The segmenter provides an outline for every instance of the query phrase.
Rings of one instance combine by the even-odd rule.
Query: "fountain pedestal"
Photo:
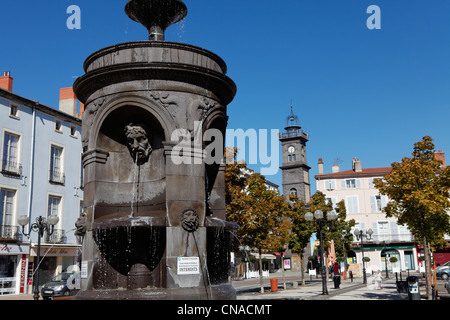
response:
[[[229,282],[230,263],[229,258],[230,231],[238,226],[225,221],[224,163],[206,163],[204,155],[207,142],[196,139],[210,129],[218,130],[224,136],[227,123],[226,107],[236,95],[236,85],[226,75],[226,63],[214,53],[191,45],[161,41],[139,41],[119,44],[102,49],[90,55],[84,63],[85,74],[74,82],[74,90],[79,100],[85,104],[82,132],[84,179],[84,211],[87,231],[84,236],[82,262],[82,288],[75,299],[235,299],[235,292]],[[185,17],[185,7],[182,1],[130,0],[126,7],[127,14],[135,20],[142,22],[150,30],[163,30],[169,25],[164,21],[175,22]],[[183,162],[179,162],[181,145],[185,147],[182,154]],[[187,138],[180,144],[180,134]]]

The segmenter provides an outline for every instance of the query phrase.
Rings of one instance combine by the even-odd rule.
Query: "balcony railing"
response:
[[[1,171],[2,173],[7,175],[18,176],[20,177],[22,172],[22,165],[13,161],[7,160],[3,160],[2,163]]]
[[[286,132],[281,132],[279,133],[279,137],[280,139],[287,138],[302,137],[306,139],[309,139],[309,135],[305,133],[300,129],[295,129],[297,130],[290,130]]]
[[[52,183],[60,184],[64,185],[65,183],[65,177],[64,173],[54,170],[50,170],[49,181]]]
[[[19,226],[4,225],[0,225],[0,241],[12,241],[16,242],[20,240],[21,240],[21,235]]]
[[[48,244],[49,243],[63,244],[67,242],[67,238],[65,232],[65,230],[61,229],[54,229],[53,233],[50,235],[49,236],[46,232],[45,235],[45,240]]]
[[[387,243],[400,242],[414,242],[414,236],[410,233],[406,233],[402,234],[373,234],[371,240],[366,240],[364,237],[364,243],[365,245],[372,244],[377,244],[385,242]],[[353,243],[359,244],[361,242],[355,239],[357,238],[354,235],[353,239]]]

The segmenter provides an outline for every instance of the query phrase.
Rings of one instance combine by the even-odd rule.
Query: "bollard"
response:
[[[278,279],[274,278],[272,278],[271,280],[270,278],[271,287],[271,291],[273,292],[277,292],[278,290]]]
[[[415,276],[408,276],[406,280],[408,287],[408,296],[409,300],[421,300],[420,294],[419,283],[419,278]]]

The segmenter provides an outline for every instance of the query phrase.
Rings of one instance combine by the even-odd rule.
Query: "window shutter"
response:
[[[346,189],[346,181],[345,180],[341,180],[341,187],[342,189]]]
[[[388,199],[387,196],[383,195],[381,197],[381,202],[382,208],[386,207],[387,203],[388,203]]]
[[[373,222],[372,225],[373,235],[372,239],[376,241],[377,241],[379,236],[378,235],[378,222]]]
[[[395,221],[390,221],[390,227],[391,241],[398,241],[399,239],[399,235],[397,222]]]
[[[356,179],[355,185],[356,183],[356,188],[361,188],[361,183],[360,179]]]
[[[376,200],[375,195],[374,195],[370,197],[371,207],[371,212],[373,213],[377,212],[376,204]]]

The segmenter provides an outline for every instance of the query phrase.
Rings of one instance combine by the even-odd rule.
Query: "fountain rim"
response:
[[[115,52],[128,49],[149,47],[150,48],[177,49],[188,51],[203,55],[215,61],[220,67],[224,75],[227,74],[227,66],[224,60],[218,55],[208,50],[198,46],[176,42],[164,41],[153,41],[146,40],[142,41],[136,41],[120,43],[103,48],[94,52],[87,57],[84,62],[83,67],[86,74],[88,69],[90,65],[96,60],[105,55]]]

